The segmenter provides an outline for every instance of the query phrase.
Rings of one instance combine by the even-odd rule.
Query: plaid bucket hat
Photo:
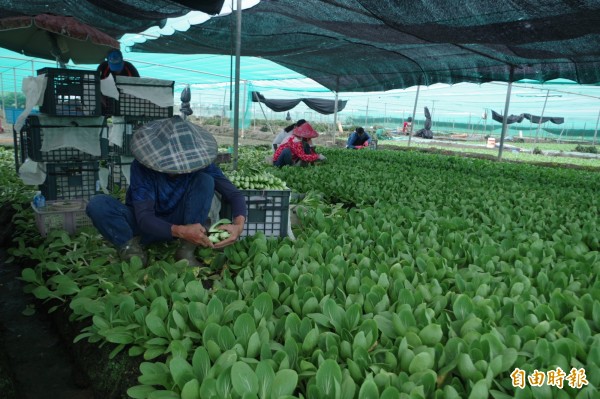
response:
[[[211,164],[216,158],[218,154],[218,145],[216,139],[204,128],[184,120],[179,115],[171,118],[157,120],[145,124],[135,131],[131,140],[130,149],[134,157],[141,163],[147,167],[160,172],[176,174],[189,173],[203,168]]]
[[[296,136],[302,138],[310,139],[315,138],[319,136],[318,132],[316,132],[308,122],[306,122],[301,125],[294,128],[293,133]]]

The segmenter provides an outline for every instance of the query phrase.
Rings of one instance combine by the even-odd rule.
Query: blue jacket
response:
[[[184,196],[189,182],[194,173],[206,173],[214,179],[215,191],[221,194],[222,201],[229,202],[232,208],[233,217],[242,215],[246,218],[247,212],[244,194],[232,184],[219,167],[214,164],[195,172],[172,176],[147,168],[136,160],[131,163],[130,185],[126,195],[126,205],[132,207],[138,223],[146,231],[152,231],[157,238],[165,241],[172,238],[170,223],[160,217],[162,215],[168,215],[174,212],[179,206]]]
[[[368,133],[364,132],[360,137],[356,131],[352,133],[348,139],[346,147],[355,149],[358,146],[362,146],[366,141],[370,146],[371,140],[371,138]]]

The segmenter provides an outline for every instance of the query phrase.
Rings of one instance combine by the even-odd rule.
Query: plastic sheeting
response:
[[[565,122],[563,117],[544,117],[532,115],[528,113],[524,113],[519,115],[509,115],[507,118],[507,124],[520,123],[525,119],[529,120],[533,123],[544,123],[549,121],[555,124],[561,124]],[[496,112],[492,110],[492,119],[498,122],[503,123],[503,115]]]
[[[276,112],[282,112],[291,110],[301,102],[305,104],[311,109],[319,113],[327,115],[332,114],[336,112],[335,105],[335,100],[331,100],[314,98],[286,99],[266,99],[263,95],[255,91],[252,94],[252,102],[260,102],[266,105],[267,107]],[[338,105],[337,112],[341,111],[346,107],[347,100],[338,100]]]

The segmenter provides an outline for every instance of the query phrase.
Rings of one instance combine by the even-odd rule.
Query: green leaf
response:
[[[150,385],[137,385],[127,389],[127,395],[132,398],[135,399],[147,399],[149,394],[156,390],[157,389]]]
[[[182,315],[176,310],[174,309],[171,314],[176,325],[181,331],[185,331],[189,329],[188,325],[186,321]]]
[[[103,334],[108,342],[119,344],[129,344],[134,341],[133,334],[128,330],[124,327],[117,327],[107,330],[105,330]]]
[[[453,310],[455,317],[459,320],[464,320],[473,313],[473,304],[471,299],[467,295],[463,294],[459,294],[454,301],[453,306]]]
[[[256,358],[258,355],[260,351],[261,345],[261,340],[259,335],[257,331],[255,331],[250,337],[248,343],[246,352],[246,356],[250,358]]]
[[[500,371],[500,372],[504,372],[509,370],[514,364],[518,358],[518,354],[515,348],[507,348],[502,355],[502,367]]]
[[[37,282],[37,278],[36,274],[34,270],[30,268],[26,268],[22,270],[21,275],[22,280],[28,283],[35,283]]]
[[[224,310],[222,319],[222,323],[228,323],[232,321],[236,315],[242,312],[246,312],[247,305],[245,301],[241,300],[235,300],[227,305]]]
[[[419,336],[424,345],[433,346],[441,341],[443,334],[441,326],[438,324],[430,324],[425,327],[419,332]]]
[[[213,296],[209,302],[207,306],[207,315],[211,321],[216,322],[220,321],[223,314],[223,304],[217,296]]]
[[[165,338],[170,338],[165,325],[164,321],[158,316],[150,312],[145,319],[146,325],[151,332],[157,336]]]
[[[173,379],[178,387],[181,389],[191,380],[194,379],[194,374],[192,366],[184,359],[180,357],[175,357],[170,360],[169,367]]]
[[[244,395],[245,393],[249,393],[254,395],[258,394],[259,388],[259,384],[258,377],[248,364],[238,361],[232,366],[231,371],[231,379],[234,391],[240,395]]]
[[[47,299],[52,296],[52,292],[45,286],[37,286],[32,292],[34,296],[38,299],[43,300]]]
[[[204,288],[199,280],[191,280],[186,284],[185,291],[187,295],[190,302],[203,302],[206,300],[207,292]]]
[[[180,395],[172,391],[168,390],[158,390],[154,391],[148,395],[148,399],[180,399]],[[133,258],[136,259],[140,259],[138,258]]]
[[[246,347],[251,335],[256,332],[256,328],[254,320],[252,316],[247,313],[243,313],[236,318],[233,328],[233,330],[239,342],[241,342]]]
[[[484,379],[477,381],[473,387],[470,394],[469,395],[468,399],[474,399],[487,398],[488,396],[488,390],[487,381]]]
[[[342,373],[340,367],[336,361],[332,359],[327,359],[319,367],[316,374],[316,382],[319,389],[324,393],[326,397],[336,397],[336,387],[341,387],[342,377]]]
[[[257,296],[253,302],[254,309],[258,312],[259,318],[263,318],[267,320],[270,318],[273,312],[273,304],[271,296],[268,293],[264,292]]]
[[[363,383],[359,391],[358,399],[379,399],[379,392],[376,384],[373,379],[374,378],[368,377]]]
[[[412,374],[430,369],[432,369],[434,364],[434,358],[432,354],[426,351],[424,351],[419,353],[414,357],[410,363],[409,368],[409,372]]]
[[[223,352],[230,349],[235,345],[235,337],[231,329],[227,326],[221,326],[218,334],[217,341]]]
[[[211,367],[211,363],[209,355],[205,347],[199,346],[194,352],[192,359],[192,366],[194,374],[198,379],[201,384],[208,373]]]
[[[265,399],[269,398],[269,396],[275,375],[274,371],[269,363],[265,361],[260,361],[257,365],[256,370],[256,374],[258,379],[259,387],[258,394],[260,399]]]
[[[273,399],[278,399],[286,395],[292,395],[297,385],[298,377],[296,371],[289,369],[284,369],[277,372],[273,380],[271,389],[270,398]]]
[[[388,386],[382,393],[380,397],[380,399],[396,399],[400,398],[400,392],[396,387],[392,386]]]
[[[341,331],[345,315],[343,309],[332,299],[327,299],[323,305],[323,313],[329,320],[331,324],[337,331]]]
[[[389,318],[382,315],[375,315],[373,318],[377,324],[378,328],[381,332],[384,335],[392,340],[393,340],[397,337],[397,333],[394,327],[392,322]]]
[[[186,383],[181,391],[181,399],[202,399],[200,398],[199,387],[200,389],[200,384],[198,380],[194,378]]]
[[[573,331],[576,336],[585,344],[591,335],[591,330],[588,323],[585,319],[581,317],[577,317],[574,321],[573,326]]]
[[[232,387],[231,375],[230,370],[231,365],[222,369],[222,372],[218,373],[217,382],[217,392],[220,398],[227,398],[231,397]]]

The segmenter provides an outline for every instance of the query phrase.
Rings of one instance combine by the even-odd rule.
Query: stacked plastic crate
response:
[[[24,126],[19,133],[19,146],[20,158],[45,163],[46,181],[39,187],[47,200],[85,200],[99,192],[98,178],[99,162],[107,157],[108,153],[107,129],[106,120],[102,115],[100,103],[101,98],[99,76],[96,71],[49,68],[38,70],[38,75],[46,74],[47,82],[43,103],[40,107],[40,114],[28,116]]]
[[[173,106],[161,106],[152,101],[146,99],[149,95],[159,97],[164,100],[170,99],[172,104],[174,93],[174,82],[165,80],[118,76],[115,81],[119,92],[119,100],[108,98],[103,107],[105,114],[110,116],[109,121],[110,128],[120,133],[111,138],[111,144],[109,148],[109,159],[108,164],[109,174],[107,187],[110,192],[123,194],[128,185],[128,176],[129,166],[133,159],[129,146],[133,134],[138,127],[152,120],[173,117]],[[114,137],[118,137],[118,142],[114,143]],[[130,94],[139,92],[140,96]]]
[[[40,231],[44,236],[49,230],[61,227],[71,233],[81,226],[91,224],[85,213],[85,203],[91,196],[100,192],[99,179],[99,163],[108,156],[108,129],[105,118],[102,114],[99,74],[95,71],[55,68],[45,68],[37,71],[38,75],[46,75],[46,86],[43,96],[43,102],[37,115],[29,115],[22,129],[15,133],[15,155],[17,166],[28,159],[43,164],[46,172],[45,181],[38,187],[46,199],[46,206],[42,209],[36,209],[36,222]]]

